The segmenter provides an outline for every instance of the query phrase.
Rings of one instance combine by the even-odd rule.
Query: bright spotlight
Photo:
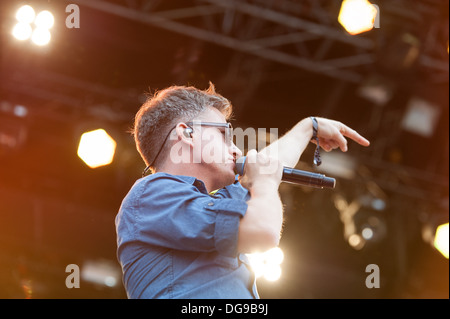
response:
[[[377,17],[378,12],[375,6],[371,4],[368,0],[344,0],[341,7],[338,20],[341,25],[346,29],[346,31],[352,35],[355,35],[372,30],[374,27],[375,21]]]
[[[264,275],[264,278],[269,281],[274,281],[278,280],[281,276],[281,272],[282,272],[280,265],[267,265],[266,268]]]
[[[276,247],[267,251],[263,253],[255,253],[247,255],[256,278],[264,277],[267,281],[274,281],[278,280],[281,276],[281,268],[280,266],[284,258],[284,254],[280,248]]]
[[[447,223],[437,227],[435,236],[434,241],[434,247],[444,256],[448,259],[449,259],[449,223]]]
[[[51,34],[49,30],[44,28],[36,28],[33,32],[31,39],[32,39],[33,43],[39,46],[42,46],[46,45],[50,42],[51,38]]]
[[[12,31],[13,36],[17,39],[21,41],[23,41],[29,39],[31,36],[33,31],[30,25],[26,23],[18,22],[14,27]]]
[[[284,254],[282,250],[278,247],[275,247],[265,252],[265,256],[266,260],[270,261],[270,263],[274,264],[279,265],[283,262],[284,258]]]
[[[116,286],[120,281],[121,276],[121,272],[120,268],[114,263],[109,261],[103,260],[89,260],[85,261],[81,269],[81,279],[92,284],[96,285],[100,287],[108,287],[112,288]]]
[[[34,21],[35,17],[35,13],[34,9],[30,6],[28,5],[24,5],[17,10],[16,15],[16,19],[21,23],[30,24]]]
[[[49,30],[53,27],[54,23],[54,18],[53,14],[49,11],[45,10],[40,12],[36,15],[35,11],[30,5],[25,5],[18,9],[16,13],[16,18],[18,22],[13,28],[12,33],[15,38],[19,40],[26,40],[31,37],[32,42],[38,46],[42,46],[46,45],[50,42],[51,38],[51,34]],[[34,31],[32,25],[33,21],[35,26]]]
[[[52,13],[50,11],[44,10],[39,13],[34,21],[35,25],[39,28],[49,29],[53,27],[54,23],[54,17]]]
[[[116,143],[112,137],[108,135],[106,131],[102,129],[99,129],[82,134],[79,145],[77,155],[91,168],[95,168],[111,164],[115,153]]]
[[[361,233],[362,237],[366,240],[370,240],[374,237],[374,233],[372,229],[369,227],[365,227],[362,231]]]
[[[253,253],[247,255],[251,266],[256,278],[259,278],[264,275],[265,271],[265,262],[264,255],[261,253]]]
[[[348,237],[348,244],[356,250],[360,250],[364,247],[365,243],[365,241],[360,235],[356,234],[353,234]]]

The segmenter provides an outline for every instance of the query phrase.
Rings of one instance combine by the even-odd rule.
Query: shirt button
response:
[[[213,202],[209,202],[208,205],[209,206],[213,206],[215,204]]]

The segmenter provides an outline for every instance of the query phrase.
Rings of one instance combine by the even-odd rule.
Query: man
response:
[[[231,127],[227,122],[232,112],[231,102],[215,92],[212,83],[208,90],[202,91],[192,87],[169,87],[147,100],[136,115],[134,133],[137,149],[153,174],[140,179],[135,183],[123,201],[116,219],[118,249],[117,254],[123,270],[123,281],[129,298],[206,298],[235,299],[258,298],[254,276],[251,271],[245,254],[269,249],[278,245],[283,221],[283,210],[278,191],[281,180],[283,166],[294,167],[313,136],[317,138],[317,143],[327,151],[338,148],[347,152],[347,137],[366,147],[370,143],[353,130],[339,122],[321,118],[303,119],[287,134],[258,153],[254,150],[248,151],[244,174],[238,180],[234,171],[236,159],[243,155],[233,143]],[[313,123],[318,129],[314,136]]]

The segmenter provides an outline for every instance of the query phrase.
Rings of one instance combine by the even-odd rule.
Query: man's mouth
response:
[[[225,164],[234,164],[236,163],[236,159],[234,158],[227,158],[229,159],[225,160]]]

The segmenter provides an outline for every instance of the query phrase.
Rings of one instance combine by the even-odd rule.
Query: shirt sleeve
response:
[[[232,198],[212,197],[199,191],[194,185],[174,178],[163,177],[140,185],[138,198],[133,211],[135,235],[138,240],[151,245],[173,249],[188,251],[207,252],[216,251],[225,256],[237,256],[237,251],[238,232],[240,219],[244,216],[247,209],[247,204],[245,200]]]

